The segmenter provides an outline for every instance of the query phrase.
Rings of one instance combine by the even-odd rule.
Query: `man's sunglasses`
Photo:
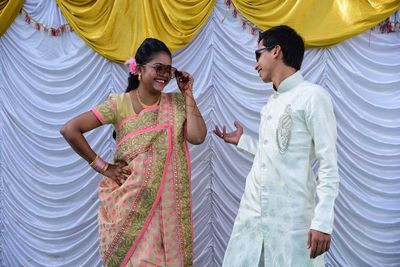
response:
[[[268,51],[275,47],[276,46],[268,46],[270,47],[265,47],[255,50],[255,51],[256,62],[258,62],[259,59],[263,51],[267,50]]]

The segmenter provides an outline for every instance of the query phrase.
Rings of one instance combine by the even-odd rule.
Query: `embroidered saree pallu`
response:
[[[185,113],[184,98],[179,94],[162,94],[160,105],[147,108],[138,114],[134,113],[128,93],[119,95],[111,95],[109,99],[92,110],[102,123],[113,123],[117,134],[116,140],[117,148],[114,161],[122,160],[127,162],[132,173],[126,181],[119,187],[114,181],[106,177],[102,179],[99,185],[99,196],[100,200],[99,219],[100,252],[105,266],[192,266],[192,237],[190,163],[188,148],[185,140],[184,131]]]

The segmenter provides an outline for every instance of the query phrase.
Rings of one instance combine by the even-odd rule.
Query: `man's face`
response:
[[[256,60],[258,57],[258,61],[256,63],[255,68],[257,71],[261,79],[265,82],[271,82],[271,76],[274,66],[275,61],[274,52],[275,48],[267,48],[263,45],[263,41],[261,40],[258,45],[258,47],[256,51],[255,50],[256,56]]]

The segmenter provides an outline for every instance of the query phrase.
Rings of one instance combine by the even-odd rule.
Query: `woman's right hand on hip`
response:
[[[129,168],[128,164],[124,161],[118,161],[114,163],[116,164],[109,164],[109,166],[107,170],[103,173],[104,175],[105,176],[115,181],[119,186],[123,184],[130,175],[131,174],[131,170]]]

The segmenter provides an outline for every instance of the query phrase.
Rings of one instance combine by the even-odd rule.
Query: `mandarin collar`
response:
[[[281,82],[276,92],[274,89],[274,94],[280,94],[290,90],[291,89],[295,87],[304,81],[304,79],[299,70]]]

